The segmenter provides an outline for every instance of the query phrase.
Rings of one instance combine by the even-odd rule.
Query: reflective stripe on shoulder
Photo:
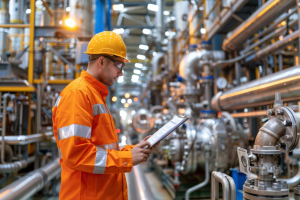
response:
[[[83,125],[74,124],[64,127],[58,129],[58,140],[62,140],[73,136],[77,136],[89,139],[91,138],[91,127],[85,126]]]
[[[106,165],[107,156],[107,152],[101,148],[97,147],[96,157],[95,160],[95,164],[93,172],[95,174],[104,174],[105,169]]]
[[[119,147],[118,142],[113,143],[104,145],[96,145],[96,146],[101,148],[105,150],[107,149],[114,150],[119,150]]]
[[[104,114],[105,113],[109,114],[109,112],[105,105],[101,104],[97,104],[93,105],[93,116],[100,114]]]
[[[62,149],[58,148],[58,156],[61,160],[62,159],[62,155],[61,150]]]
[[[55,106],[58,106],[61,98],[61,96],[59,96],[55,104]]]

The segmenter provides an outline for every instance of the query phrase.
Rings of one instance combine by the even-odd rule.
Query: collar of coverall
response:
[[[104,99],[108,94],[108,91],[107,86],[96,79],[91,75],[84,70],[82,70],[81,73],[80,77],[84,78],[87,81],[98,91],[101,92],[101,93]]]

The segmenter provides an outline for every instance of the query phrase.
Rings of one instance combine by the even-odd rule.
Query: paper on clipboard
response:
[[[187,120],[189,119],[188,117],[184,117],[174,116],[174,118],[166,124],[155,133],[147,140],[151,145],[151,147],[150,148],[163,139],[169,134],[172,132]]]
[[[248,175],[250,173],[249,170],[249,165],[250,167],[248,157],[247,150],[239,147],[238,146],[237,150],[239,161],[240,171]]]

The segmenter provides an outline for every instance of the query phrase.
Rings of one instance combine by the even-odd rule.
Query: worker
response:
[[[149,156],[157,147],[157,145],[151,149],[143,148],[151,145],[147,141],[148,137],[135,146],[127,145],[123,148],[118,145],[118,137],[113,119],[107,106],[105,100],[108,94],[107,86],[111,86],[117,78],[123,75],[122,71],[126,62],[130,62],[126,58],[126,47],[120,35],[109,31],[105,31],[94,36],[90,41],[87,48],[86,54],[89,54],[89,61],[87,71],[82,71],[80,77],[71,82],[61,93],[53,109],[53,128],[55,137],[59,151],[60,163],[62,168],[61,175],[61,185],[59,197],[62,200],[74,199],[93,200],[128,200],[126,179],[124,173],[131,171],[132,167],[146,161]]]

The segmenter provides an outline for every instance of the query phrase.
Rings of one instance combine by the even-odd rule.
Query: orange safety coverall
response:
[[[59,196],[61,200],[76,199],[93,200],[97,199],[106,200],[127,200],[128,198],[126,181],[124,172],[130,172],[133,166],[131,150],[134,145],[128,145],[120,149],[118,143],[118,137],[112,117],[105,103],[105,98],[108,94],[107,86],[103,84],[86,72],[82,70],[81,76],[70,83],[61,93],[53,109],[53,128],[59,152],[60,162],[62,168],[61,177],[61,186]]]

